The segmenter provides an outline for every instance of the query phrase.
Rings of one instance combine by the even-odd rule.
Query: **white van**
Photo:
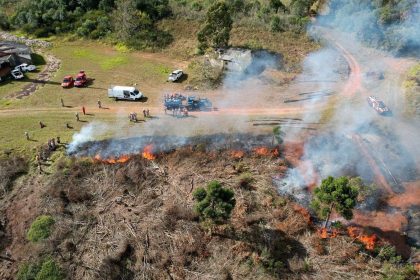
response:
[[[108,89],[108,97],[113,98],[115,98],[115,100],[134,100],[132,101],[140,100],[143,96],[143,94],[138,90],[134,87],[124,86],[110,86],[112,87]]]

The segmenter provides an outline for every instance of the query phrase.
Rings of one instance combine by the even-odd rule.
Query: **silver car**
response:
[[[174,82],[178,80],[182,77],[183,73],[183,71],[178,69],[178,70],[173,71],[169,76],[167,81]]]

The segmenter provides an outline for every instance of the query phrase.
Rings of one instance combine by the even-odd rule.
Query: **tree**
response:
[[[286,6],[280,1],[282,0],[270,0],[269,3],[270,8],[276,12],[276,13],[280,11],[279,10],[283,11],[283,12],[287,10]]]
[[[320,217],[325,219],[325,228],[328,224],[329,218],[333,210],[341,215],[348,220],[353,217],[353,211],[352,211],[356,204],[359,191],[357,187],[351,184],[349,179],[346,177],[335,178],[331,176],[325,179],[324,179],[319,187],[314,190],[314,197],[311,203],[312,208],[318,212]]]
[[[199,32],[197,36],[199,44],[199,49],[202,53],[210,46],[215,48],[220,47],[224,47],[228,46],[229,39],[233,21],[230,14],[230,10],[228,6],[224,1],[218,1],[211,6],[207,12],[205,24]]]
[[[283,137],[284,139],[285,133],[281,130],[281,126],[277,126],[273,128],[273,134],[274,138],[277,142],[278,145],[280,145],[284,142]]]
[[[200,216],[203,220],[209,219],[215,222],[221,222],[226,220],[230,218],[231,212],[235,206],[236,202],[234,197],[234,193],[232,190],[221,187],[223,186],[217,181],[212,181],[207,185],[207,189],[201,188],[196,189],[193,194],[194,197],[197,202],[195,209]]]
[[[290,5],[291,7],[292,14],[293,14],[299,17],[304,17],[308,15],[311,7],[314,2],[314,0],[293,0]]]
[[[137,12],[134,0],[118,0],[116,3],[116,9],[113,16],[114,20],[114,29],[116,34],[118,38],[125,42],[129,40],[131,36],[135,33],[138,24],[137,21]]]

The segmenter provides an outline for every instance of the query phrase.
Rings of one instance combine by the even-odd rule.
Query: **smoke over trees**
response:
[[[337,0],[331,0],[328,5],[330,11],[328,15],[320,18],[320,21],[326,24],[335,26],[347,32],[354,32],[360,40],[376,48],[382,48],[391,51],[396,54],[415,54],[420,49],[420,4],[418,0],[379,1],[365,1],[353,0],[349,1]]]

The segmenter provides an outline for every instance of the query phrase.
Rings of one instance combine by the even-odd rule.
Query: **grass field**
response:
[[[28,153],[52,137],[61,136],[64,142],[70,141],[72,135],[81,128],[84,123],[75,123],[75,112],[81,112],[81,107],[85,106],[89,112],[95,108],[94,116],[87,117],[87,121],[101,121],[111,122],[118,118],[116,111],[122,109],[125,115],[132,111],[141,112],[142,108],[160,106],[163,94],[183,91],[189,80],[178,83],[170,83],[166,82],[168,74],[173,70],[179,68],[188,70],[189,63],[197,58],[195,54],[196,44],[195,34],[201,28],[197,21],[179,20],[163,20],[158,28],[169,31],[174,37],[174,41],[167,49],[153,53],[127,50],[124,46],[114,46],[96,41],[82,40],[71,41],[66,38],[56,37],[50,40],[55,46],[51,49],[45,51],[44,55],[51,54],[61,60],[61,66],[52,79],[45,85],[29,96],[22,99],[16,99],[8,98],[11,94],[17,92],[37,77],[38,73],[29,73],[24,81],[12,81],[0,85],[0,151],[13,150],[20,153]],[[232,31],[231,40],[233,46],[257,47],[265,48],[282,53],[287,63],[297,64],[307,53],[317,46],[302,35],[294,37],[290,34],[269,34],[270,32],[259,30],[252,30],[253,36],[248,38],[249,31],[245,27],[235,26]],[[117,102],[107,97],[107,88],[112,85],[134,85],[143,92],[147,98],[145,103],[131,102]],[[75,75],[83,69],[92,80],[87,88],[76,88],[64,89],[60,86],[62,79],[65,75]],[[39,55],[35,59],[40,72],[45,64]],[[97,111],[97,100],[101,100],[103,106],[112,110]],[[26,141],[24,131],[28,131],[35,141]],[[65,124],[68,122],[75,126],[73,130],[66,129]],[[39,130],[39,121],[46,123],[47,127]],[[60,99],[64,100],[66,107],[62,109]]]

